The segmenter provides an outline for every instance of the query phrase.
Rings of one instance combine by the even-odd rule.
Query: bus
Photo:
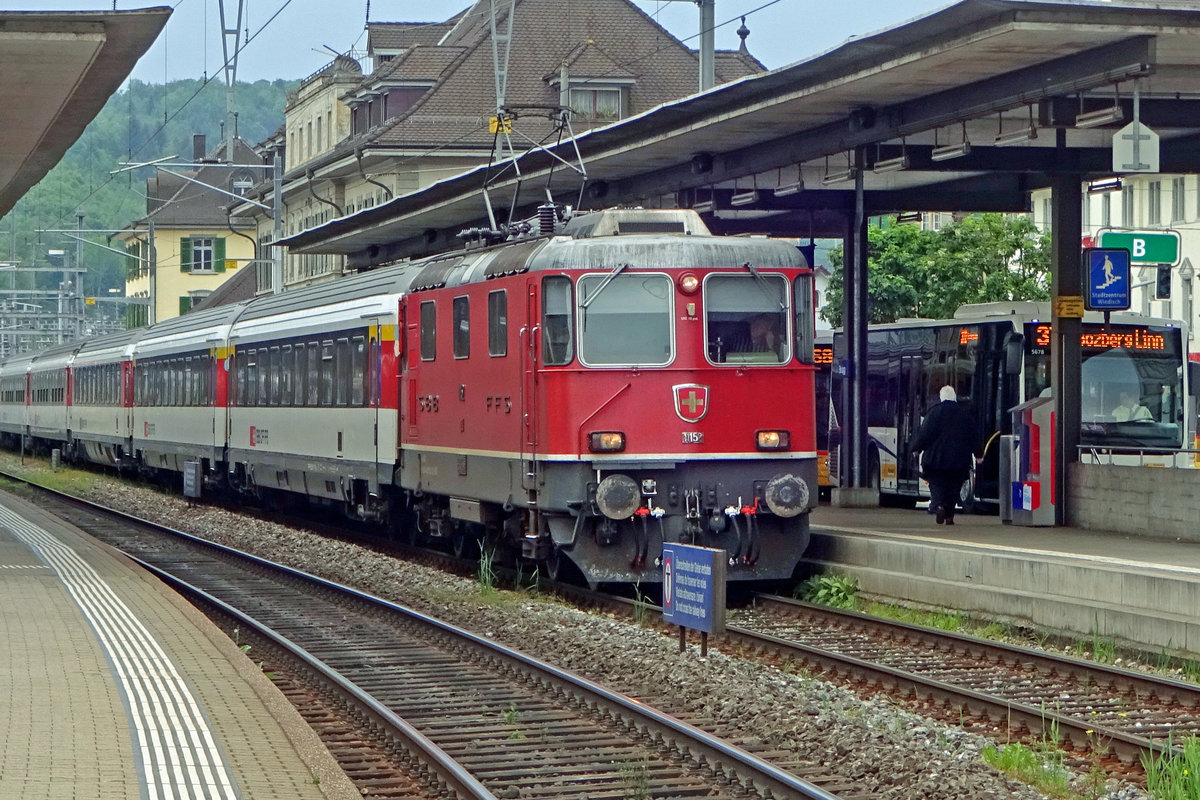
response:
[[[975,444],[984,455],[960,490],[960,503],[967,512],[982,504],[998,506],[1002,481],[1007,492],[1007,476],[999,476],[1000,437],[1013,431],[1010,409],[1050,388],[1051,311],[1048,303],[1010,302],[965,305],[949,320],[907,320],[869,327],[865,370],[868,447],[865,477],[883,505],[910,507],[929,496],[928,484],[920,478],[919,457],[908,450],[927,410],[937,403],[940,387],[950,385],[975,416]],[[1081,458],[1120,464],[1123,458],[1145,465],[1192,465],[1190,456],[1174,452],[1191,446],[1186,337],[1182,322],[1123,312],[1113,313],[1107,326],[1099,313],[1087,312],[1081,328]],[[838,418],[842,383],[835,369],[831,384],[830,475],[836,484],[841,436]],[[833,337],[834,362],[846,358],[846,339],[840,330]],[[1137,413],[1131,415],[1125,407],[1132,397]]]

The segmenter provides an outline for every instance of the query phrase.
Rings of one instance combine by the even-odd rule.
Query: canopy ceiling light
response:
[[[822,184],[827,186],[855,179],[857,176],[857,170],[850,162],[850,155],[847,151],[847,167],[841,170],[829,171],[828,164],[828,156],[826,156],[826,173],[822,180]]]
[[[1087,192],[1090,194],[1099,194],[1121,190],[1122,186],[1122,179],[1118,177],[1107,179],[1092,182],[1088,185]]]
[[[1037,128],[1033,118],[1033,105],[1029,106],[1029,126],[1003,133],[1002,128],[1002,114],[998,114],[998,134],[995,139],[995,145],[1002,145],[1017,144],[1037,138]]]
[[[715,203],[711,200],[706,200],[704,201],[694,202],[691,209],[701,214],[714,212],[715,208]]]
[[[933,148],[930,157],[932,161],[936,162],[948,160],[968,155],[971,151],[971,145],[969,141],[964,141],[958,143],[939,146]]]
[[[757,190],[751,190],[747,191],[734,193],[729,200],[731,205],[737,207],[755,204],[759,199]]]
[[[773,190],[774,197],[784,197],[796,194],[804,190],[804,182],[802,170],[802,164],[797,164],[797,179],[794,183],[782,184],[781,170],[780,173],[780,185]]]
[[[880,159],[882,143],[877,143],[876,159],[872,168],[873,172],[877,174],[883,174],[903,170],[909,168],[909,160],[905,146],[905,139],[901,139],[901,155],[897,157],[886,159]]]
[[[1118,104],[1114,106],[1096,111],[1081,113],[1076,116],[1074,126],[1076,128],[1091,128],[1124,121],[1124,111]]]
[[[934,147],[932,148],[930,157],[932,161],[937,162],[948,160],[968,155],[971,151],[971,145],[967,137],[965,125],[965,120],[962,123],[962,141],[957,143],[941,145],[938,145],[936,139],[936,128]]]

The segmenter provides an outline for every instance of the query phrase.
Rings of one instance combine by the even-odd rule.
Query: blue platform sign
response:
[[[722,633],[725,628],[726,593],[726,560],[728,556],[725,550],[675,543],[663,543],[663,617],[666,622],[707,633]]]
[[[1085,284],[1083,293],[1086,308],[1090,310],[1128,310],[1131,304],[1131,258],[1129,250],[1116,248],[1090,248],[1083,251],[1083,269]]]

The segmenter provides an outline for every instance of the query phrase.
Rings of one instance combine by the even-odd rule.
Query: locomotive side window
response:
[[[790,357],[790,340],[788,336],[789,294],[788,281],[782,275],[740,274],[712,274],[705,279],[704,290],[707,355],[712,363],[769,365],[785,363]]]
[[[507,352],[507,297],[505,289],[489,292],[488,301],[488,333],[489,355],[494,357],[505,356]]]
[[[674,292],[671,278],[661,274],[625,274],[614,277],[610,274],[585,275],[579,279],[579,355],[582,362],[589,365],[644,365],[661,366],[670,363],[673,357],[672,321]]]
[[[564,276],[550,276],[543,280],[542,319],[543,363],[552,366],[569,364],[573,357],[572,326],[572,295],[570,279]]]
[[[469,297],[454,297],[452,305],[452,320],[453,324],[452,337],[453,354],[456,359],[463,359],[469,357],[470,343],[470,330]]]
[[[436,356],[436,307],[434,301],[423,301],[420,306],[420,356],[422,361],[433,361]]]
[[[795,283],[794,319],[795,339],[795,351],[799,360],[803,363],[813,363],[813,357],[815,340],[814,329],[815,322],[813,286],[811,274],[797,276]]]

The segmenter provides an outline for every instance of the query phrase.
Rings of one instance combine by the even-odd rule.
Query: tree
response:
[[[922,231],[919,225],[894,223],[868,229],[868,311],[870,323],[890,322],[902,317],[949,318],[961,304],[1008,300],[1048,300],[1050,236],[1039,232],[1028,218],[989,213],[971,216],[936,231]],[[827,304],[820,312],[823,319],[838,328],[842,323],[843,281],[843,252],[840,246],[829,253],[832,274],[826,294]]]

